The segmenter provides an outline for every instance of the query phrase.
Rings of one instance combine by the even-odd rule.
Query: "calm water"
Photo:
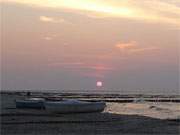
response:
[[[116,94],[125,95],[134,94],[151,95],[180,95],[180,91],[178,90],[142,90],[144,89],[140,90],[104,90],[100,89],[94,90],[33,90],[27,89],[29,90],[0,90],[1,91],[18,92],[25,92],[30,91],[34,92],[51,93],[78,93],[76,94],[80,93],[95,94]]]

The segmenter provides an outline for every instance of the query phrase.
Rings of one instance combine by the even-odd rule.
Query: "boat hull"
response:
[[[38,109],[43,109],[44,107],[44,101],[38,100],[17,100],[15,101],[16,105],[16,108],[21,108],[21,109],[25,108]]]
[[[57,113],[80,113],[97,112],[102,112],[106,106],[107,105],[103,102],[85,102],[81,101],[77,102],[60,101],[58,102],[45,102],[45,108],[48,112],[49,111]]]

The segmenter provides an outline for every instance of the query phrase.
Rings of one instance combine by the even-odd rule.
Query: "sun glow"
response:
[[[98,87],[102,87],[102,82],[101,81],[97,81],[96,86]]]
[[[149,22],[153,22],[155,23],[160,22],[178,25],[179,26],[180,9],[178,6],[168,3],[160,1],[146,1],[148,2],[143,1],[139,1],[127,0],[129,1],[121,0],[123,1],[117,0],[112,1],[98,0],[42,0],[5,0],[8,2],[14,2],[28,5],[37,7],[54,8],[69,11],[76,11],[81,14],[85,14],[90,17],[120,17],[144,21]]]
[[[101,13],[104,13],[114,15],[119,15],[117,14],[124,16],[130,15],[132,12],[132,10],[127,7],[122,7],[124,6],[119,7],[115,7],[110,5],[104,4],[103,2],[88,0],[52,0],[54,1],[50,0],[30,0],[32,1],[26,0],[23,1],[19,0],[6,0],[12,2],[16,2],[30,5],[35,6],[43,7],[58,8],[66,8],[79,10],[90,11]]]

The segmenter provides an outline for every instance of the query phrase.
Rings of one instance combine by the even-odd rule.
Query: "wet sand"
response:
[[[106,134],[110,135],[143,134],[160,134],[164,135],[169,134],[173,134],[178,135],[180,132],[180,124],[179,120],[180,116],[180,103],[170,102],[143,102],[145,101],[139,102],[120,103],[118,102],[107,102],[107,106],[103,113],[87,113],[65,114],[54,114],[44,111],[46,110],[22,109],[16,109],[15,106],[14,100],[22,98],[25,96],[23,94],[11,93],[1,93],[1,114],[0,112],[1,120],[1,135],[15,135],[13,134],[21,135],[76,135],[80,135],[89,134],[87,135],[99,134],[103,135]],[[81,97],[87,100],[93,99],[90,97]],[[97,94],[96,98],[100,97]],[[107,99],[107,97],[102,99]]]

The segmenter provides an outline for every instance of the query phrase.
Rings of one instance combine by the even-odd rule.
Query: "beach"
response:
[[[20,92],[16,93],[14,92],[1,92],[1,135],[11,135],[15,134],[20,135],[65,135],[63,134],[72,135],[80,135],[89,134],[87,135],[99,134],[103,135],[106,134],[111,135],[148,134],[155,134],[160,135],[171,134],[178,135],[180,132],[179,130],[180,126],[180,108],[179,97],[175,97],[173,96],[168,98],[161,96],[145,96],[147,97],[114,95],[82,94],[61,93],[57,94],[47,93],[33,93],[32,96],[35,97],[47,97],[62,98],[88,100],[100,100],[105,101],[107,106],[103,112],[99,113],[86,113],[64,114],[60,114],[50,113],[45,110],[29,109],[16,109],[14,100],[20,99],[26,97],[26,92]]]

